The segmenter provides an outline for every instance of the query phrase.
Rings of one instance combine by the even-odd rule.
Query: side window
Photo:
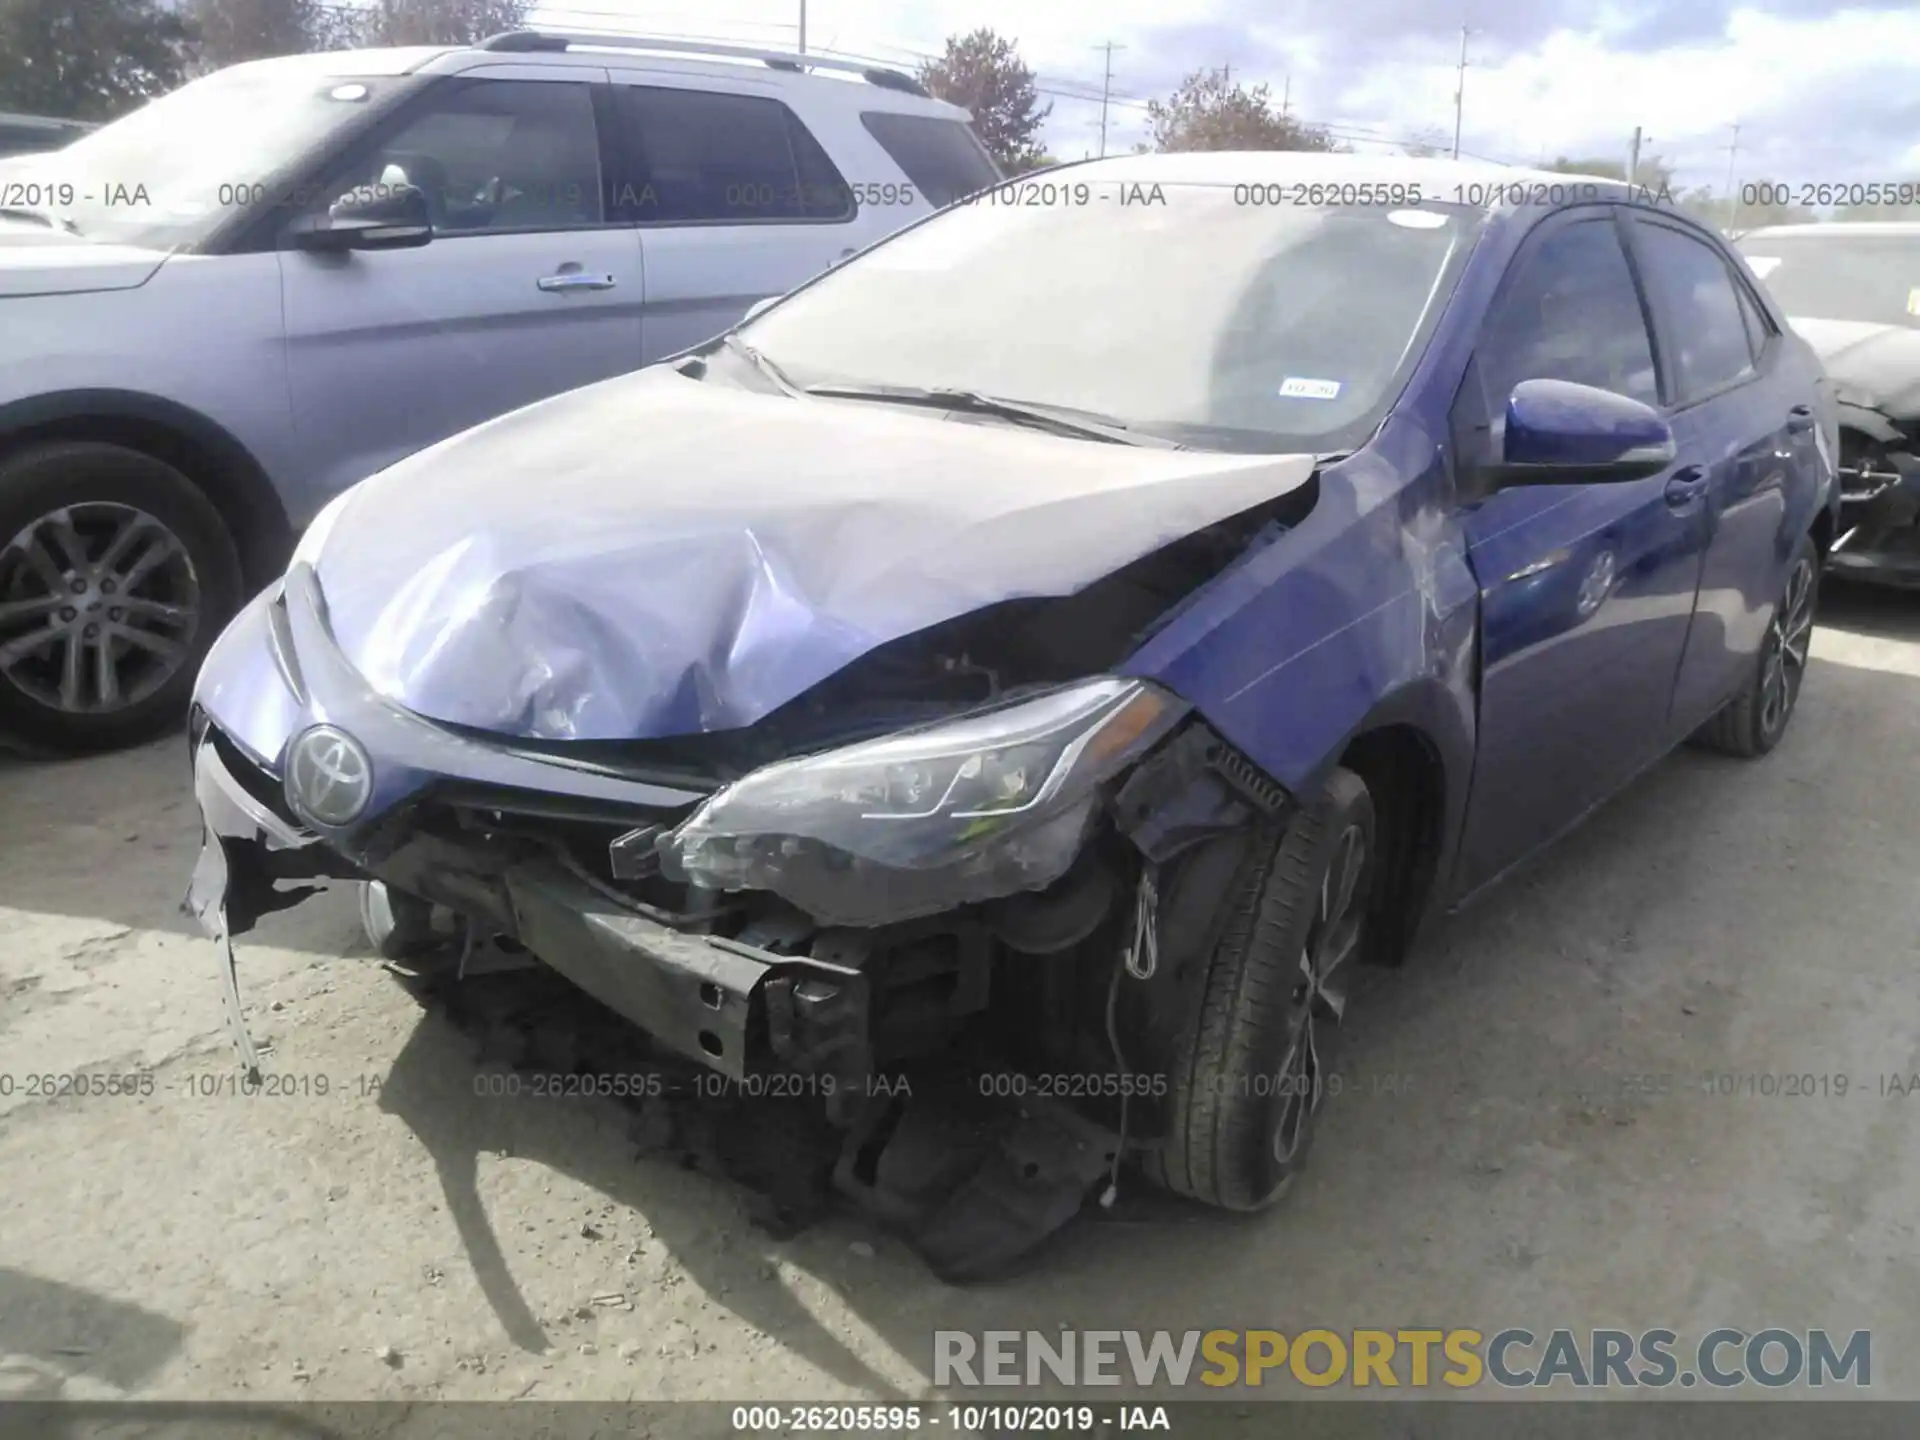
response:
[[[973,132],[963,122],[931,116],[884,112],[862,112],[862,124],[930,204],[940,207],[993,185],[1002,178],[999,169]]]
[[[1635,217],[1636,244],[1644,259],[1647,283],[1665,329],[1671,330],[1676,401],[1684,404],[1753,374],[1753,352],[1740,298],[1726,262],[1713,247],[1678,230]]]
[[[615,91],[629,173],[620,190],[628,218],[639,223],[745,223],[770,220],[845,220],[854,215],[853,194],[815,138],[788,107],[775,99],[716,92],[624,85]]]
[[[1492,421],[1498,423],[1513,387],[1528,379],[1558,379],[1597,387],[1657,405],[1658,389],[1651,346],[1637,292],[1614,222],[1606,217],[1572,222],[1548,233],[1521,260],[1503,288],[1484,329],[1476,357]]]
[[[393,132],[360,156],[325,192],[325,204],[358,187],[409,185],[424,192],[437,234],[597,226],[604,218],[598,141],[589,86],[578,82],[477,80],[445,82]]]
[[[1750,350],[1757,364],[1774,332],[1749,287],[1735,278],[1735,289],[1749,338]]]

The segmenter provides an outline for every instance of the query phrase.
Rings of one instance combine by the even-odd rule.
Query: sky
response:
[[[1580,4],[1568,0],[1397,0],[970,0],[807,0],[807,46],[911,67],[939,52],[946,37],[985,24],[1015,42],[1053,109],[1043,132],[1050,152],[1064,160],[1098,152],[1106,43],[1113,43],[1107,148],[1125,150],[1147,135],[1146,101],[1168,96],[1192,70],[1229,66],[1232,79],[1270,86],[1273,100],[1365,152],[1413,140],[1452,147],[1462,24],[1468,27],[1461,152],[1522,165],[1564,156],[1625,158],[1636,125],[1644,131],[1642,154],[1660,157],[1686,186],[1752,183],[1817,184],[1920,179],[1920,8],[1901,0],[1843,7],[1826,0],[1768,0],[1757,6],[1714,0]],[[797,41],[800,0],[579,0],[572,5],[540,3],[535,23],[584,30],[623,29],[792,50]]]

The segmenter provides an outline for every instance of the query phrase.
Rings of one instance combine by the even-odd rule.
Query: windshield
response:
[[[398,76],[329,76],[308,63],[269,62],[236,66],[192,82],[54,152],[3,162],[12,191],[31,198],[33,206],[56,213],[87,238],[172,250],[195,247],[238,209],[259,204],[286,170],[339,127],[362,117],[409,82]]]
[[[1202,448],[1256,452],[1336,451],[1362,444],[1394,401],[1452,285],[1480,212],[1441,205],[1323,209],[1247,203],[1261,187],[1095,182],[1058,177],[1033,176],[950,209],[824,278],[744,327],[742,335],[798,385],[879,385],[952,389],[1092,413]]]
[[[1835,235],[1819,236],[1749,236],[1738,243],[1750,266],[1789,317],[1892,324],[1920,329],[1920,236]]]

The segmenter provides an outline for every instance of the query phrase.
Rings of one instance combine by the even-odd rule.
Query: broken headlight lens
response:
[[[705,888],[772,890],[829,924],[877,925],[1046,886],[1064,874],[1081,846],[1102,785],[1167,733],[1186,708],[1167,692],[1143,682],[1103,677],[988,711],[813,756],[766,766],[718,792],[660,844],[667,870]]]

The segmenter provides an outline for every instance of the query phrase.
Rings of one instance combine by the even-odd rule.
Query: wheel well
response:
[[[1339,764],[1361,776],[1371,793],[1380,834],[1383,882],[1374,895],[1369,961],[1393,965],[1404,961],[1433,885],[1441,844],[1445,799],[1445,774],[1439,754],[1427,737],[1410,725],[1392,724],[1355,737],[1343,754]]]
[[[0,456],[49,441],[89,441],[117,444],[172,465],[209,498],[227,525],[240,554],[244,578],[250,590],[261,588],[285,567],[293,542],[292,527],[264,471],[235,441],[198,435],[156,417],[84,413],[29,423],[0,436]]]

